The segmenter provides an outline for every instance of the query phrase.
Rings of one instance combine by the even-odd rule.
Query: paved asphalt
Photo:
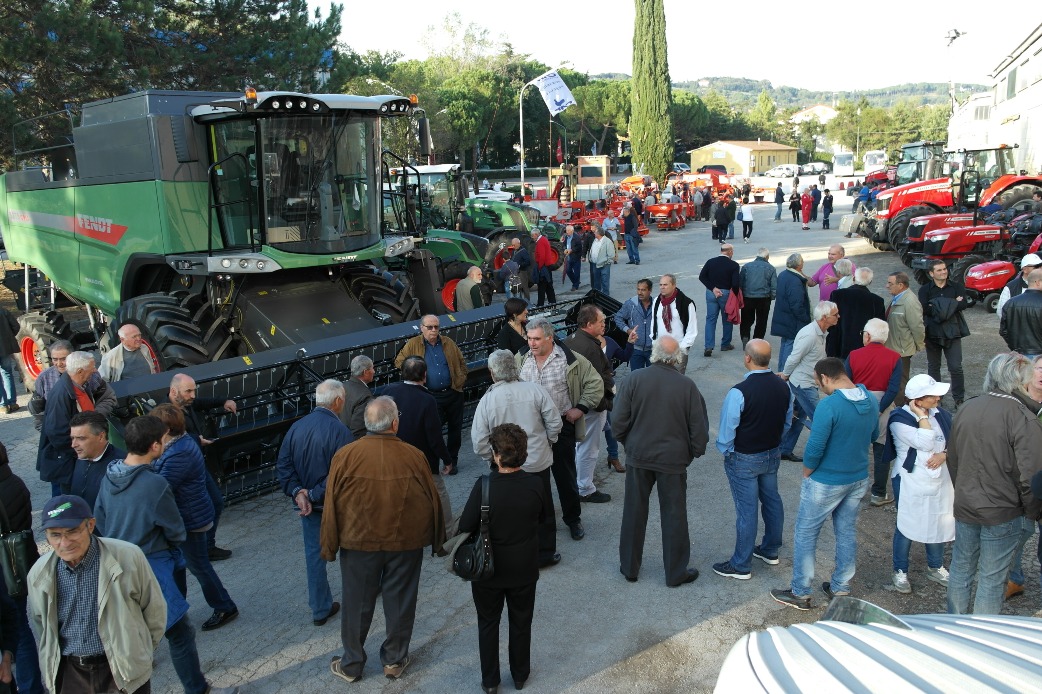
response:
[[[791,576],[791,540],[799,489],[800,467],[790,463],[781,469],[780,485],[786,506],[785,544],[778,567],[755,566],[752,580],[740,581],[715,576],[710,564],[729,558],[734,539],[734,509],[719,455],[711,444],[709,452],[689,466],[688,493],[693,565],[702,572],[697,582],[674,589],[664,586],[657,502],[653,500],[640,582],[628,584],[618,572],[618,544],[624,477],[600,464],[596,485],[614,497],[610,503],[583,505],[586,539],[574,543],[562,523],[558,543],[564,561],[543,572],[538,587],[532,646],[532,674],[526,689],[535,692],[648,692],[711,691],[725,655],[742,634],[769,626],[816,619],[820,612],[798,613],[770,600],[767,589],[786,586]],[[380,670],[379,646],[383,638],[382,608],[378,607],[368,640],[369,660],[362,680],[350,686],[330,676],[329,658],[340,651],[338,621],[314,628],[308,611],[299,523],[288,498],[275,493],[228,507],[221,524],[218,544],[233,550],[234,557],[214,565],[241,611],[238,619],[218,631],[196,634],[203,667],[214,686],[240,685],[248,694],[342,691],[433,692],[480,691],[475,614],[468,585],[446,572],[444,559],[428,558],[423,566],[410,669],[399,682],[387,681]],[[621,301],[634,294],[636,279],[672,271],[704,317],[704,293],[696,278],[703,262],[719,252],[706,223],[693,223],[678,232],[652,232],[641,247],[642,265],[615,265],[611,276],[612,294]],[[736,243],[735,261],[746,262],[762,244],[772,249],[771,261],[781,269],[789,252],[801,252],[811,272],[823,262],[829,243],[844,242],[856,263],[877,270],[873,290],[884,295],[885,273],[902,268],[894,253],[878,253],[862,240],[844,240],[836,229],[801,231],[796,223],[773,223],[773,205],[758,206],[751,244]],[[723,396],[743,375],[741,350],[702,358],[702,325],[688,371],[707,399],[713,438]],[[48,490],[33,470],[38,437],[25,410],[0,419],[0,439],[7,445],[14,468],[32,490],[36,521]],[[988,358],[1002,348],[993,316],[976,307],[967,312],[974,335],[966,340],[967,387],[977,393]],[[468,450],[469,432],[465,431],[460,474],[447,480],[455,511],[459,511],[483,464]],[[152,690],[161,694],[180,691],[166,645],[159,646]],[[196,583],[190,579],[190,619],[198,627],[210,614]],[[819,546],[817,576],[832,571],[833,534],[826,528]],[[888,558],[889,548],[884,541],[859,549],[862,566]],[[935,595],[921,603],[917,594],[902,604],[905,612],[937,611],[944,603]],[[501,647],[505,691],[510,689],[504,623]],[[338,565],[329,565],[335,599],[340,599]],[[925,372],[925,357],[919,354],[912,367]],[[1039,602],[1034,589],[1020,601]],[[846,211],[847,199],[837,196],[837,208]],[[868,587],[855,578],[854,595]],[[1037,563],[1031,563],[1037,587]]]

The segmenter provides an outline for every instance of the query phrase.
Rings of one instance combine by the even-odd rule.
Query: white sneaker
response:
[[[940,584],[947,587],[949,580],[949,573],[943,566],[936,569],[928,569],[927,574],[927,578]]]
[[[894,586],[897,591],[903,594],[908,594],[913,593],[907,575],[904,571],[897,570],[893,572],[893,576],[892,581]]]

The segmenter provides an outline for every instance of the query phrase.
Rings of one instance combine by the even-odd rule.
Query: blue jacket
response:
[[[324,500],[326,482],[332,458],[336,451],[353,441],[354,437],[335,413],[324,407],[316,407],[313,411],[293,424],[283,440],[276,463],[276,470],[281,489],[293,499],[300,489],[308,489],[310,499],[315,507],[321,508]]]
[[[788,268],[777,275],[777,294],[771,328],[772,335],[788,339],[794,339],[799,330],[812,321],[810,302],[806,288],[807,278]]]
[[[777,291],[777,273],[773,265],[764,258],[758,256],[741,267],[740,274],[740,286],[744,298],[775,298]]]
[[[433,475],[439,475],[438,460],[441,459],[447,467],[457,463],[446,445],[442,432],[442,425],[438,413],[438,405],[433,395],[423,386],[403,382],[387,384],[380,393],[393,398],[400,411],[398,438],[418,449],[425,455]]]
[[[774,200],[775,204],[780,204],[784,203],[785,199],[785,195],[780,185],[775,189],[775,196]]]
[[[833,485],[851,484],[867,477],[868,454],[869,444],[877,438],[879,433],[878,425],[879,415],[878,401],[862,384],[855,389],[861,394],[851,399],[841,389],[820,400],[815,410],[811,431],[804,450],[804,466],[812,471],[810,478],[822,484]]]
[[[70,420],[80,410],[75,391],[75,386],[67,373],[62,375],[48,395],[38,448],[37,468],[43,481],[67,484],[71,483],[75,462],[77,457],[71,446],[71,435]]]
[[[146,556],[182,544],[187,537],[185,526],[168,482],[149,465],[128,466],[120,459],[109,463],[94,509],[98,532],[101,536],[122,540],[138,546]]]
[[[211,525],[215,519],[215,510],[207,489],[206,477],[207,473],[202,453],[199,447],[189,435],[185,434],[169,444],[160,458],[153,463],[155,470],[166,479],[172,489],[177,507],[188,531],[195,531]]]
[[[637,296],[633,296],[624,303],[622,307],[614,316],[614,321],[620,329],[626,332],[636,326],[637,330],[637,339],[632,349],[643,351],[650,351],[652,346],[652,331],[654,324],[654,302],[650,301],[646,310]]]

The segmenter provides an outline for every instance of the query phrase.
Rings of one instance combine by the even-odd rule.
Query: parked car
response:
[[[674,172],[679,173],[689,173],[691,170],[690,166],[687,164],[679,162],[674,162],[672,166]]]
[[[823,173],[828,174],[830,170],[829,166],[823,162],[811,162],[800,167],[802,174],[811,175],[817,175]]]
[[[763,173],[763,176],[778,178],[789,178],[799,174],[801,168],[794,164],[781,164]]]

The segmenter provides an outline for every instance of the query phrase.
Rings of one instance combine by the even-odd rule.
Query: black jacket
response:
[[[3,508],[11,525],[7,530],[15,532],[32,528],[32,507],[30,493],[24,482],[13,472],[8,464],[1,464],[0,469],[0,504]]]
[[[1024,355],[1042,355],[1042,290],[1025,290],[1023,293],[1007,302],[1004,306],[1000,325],[1000,334],[1006,342],[1010,350],[1016,351]]]
[[[455,465],[456,461],[446,446],[442,431],[441,421],[438,415],[438,405],[433,395],[423,386],[407,383],[392,383],[383,387],[379,393],[393,398],[400,412],[398,438],[420,450],[426,457],[433,475],[439,474],[438,460],[443,461],[445,465]]]
[[[846,360],[850,352],[863,346],[862,332],[867,321],[873,318],[885,319],[885,303],[882,297],[876,295],[864,286],[855,284],[845,288],[834,290],[829,299],[837,305],[840,318],[838,324],[829,329],[826,341],[826,355]]]
[[[93,510],[102,482],[105,477],[108,465],[112,461],[125,459],[126,453],[110,443],[97,461],[80,459],[76,459],[71,482],[71,493],[84,499]]]
[[[594,410],[598,412],[611,409],[615,383],[610,361],[605,354],[600,345],[599,340],[580,329],[564,340],[564,344],[576,353],[585,357],[599,373],[604,383],[604,394]]]
[[[968,336],[970,332],[962,311],[968,307],[963,286],[957,283],[947,282],[943,288],[938,288],[935,283],[930,282],[921,286],[918,291],[918,298],[922,305],[926,340],[946,346],[953,340]]]

